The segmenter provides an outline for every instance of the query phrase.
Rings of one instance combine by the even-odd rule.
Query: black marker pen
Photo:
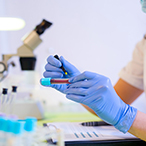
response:
[[[63,64],[60,68],[62,69],[66,76],[68,74],[63,66]],[[54,58],[58,59],[59,60],[60,60],[58,55],[55,55]]]
[[[90,122],[84,122],[80,124],[83,126],[111,126],[111,125],[103,121],[98,121],[100,122],[94,121]]]

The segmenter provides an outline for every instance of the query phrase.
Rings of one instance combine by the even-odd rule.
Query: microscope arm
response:
[[[33,30],[30,34],[23,39],[23,45],[18,48],[17,51],[17,56],[22,57],[33,57],[34,56],[33,52],[34,50],[42,41],[39,36],[36,32],[36,31]]]
[[[33,52],[35,49],[42,41],[40,38],[40,35],[44,33],[44,31],[52,25],[52,23],[47,21],[44,18],[43,21],[38,25],[36,27],[33,31],[26,36],[25,34],[25,38],[22,39],[23,43],[24,44],[17,49],[17,54],[4,54],[3,57],[2,55],[3,59],[4,60],[0,61],[0,82],[2,77],[3,78],[7,75],[8,71],[8,67],[10,64],[15,65],[12,63],[8,63],[9,59],[14,56],[18,56],[23,58],[28,57],[35,57],[35,54],[34,56]]]
[[[3,60],[4,61],[0,62],[2,66],[4,63],[5,67],[4,67],[6,71],[8,68],[8,61],[11,57],[15,56],[24,57],[34,57],[33,51],[42,41],[39,36],[36,32],[36,31],[33,30],[29,35],[24,38],[23,39],[23,45],[18,48],[17,50],[17,54],[4,54],[3,56]],[[1,68],[0,70],[0,74],[2,72]]]

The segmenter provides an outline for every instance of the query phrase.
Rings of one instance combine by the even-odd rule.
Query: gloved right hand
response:
[[[60,60],[59,60],[55,58],[53,57],[55,56],[50,55],[47,59],[47,63],[45,67],[45,71],[46,70],[43,74],[44,77],[47,78],[68,78],[73,77],[80,74],[79,70],[74,66],[66,60],[65,60],[63,56],[60,57]],[[64,93],[64,91],[68,85],[66,84],[53,84],[48,86],[54,88],[57,90],[63,93]],[[65,74],[60,67],[61,67],[62,64],[63,66],[67,72],[69,74],[65,75]]]
[[[137,109],[123,102],[119,96],[118,96],[113,87],[111,83],[110,79],[102,75],[96,73],[88,72],[87,71],[77,76],[70,78],[69,81],[71,83],[64,92],[65,92],[67,98],[80,103],[86,105],[90,108],[95,111],[95,112],[100,118],[109,123],[115,126],[115,128],[116,128],[124,133],[128,131],[132,124],[135,119],[137,113]]]

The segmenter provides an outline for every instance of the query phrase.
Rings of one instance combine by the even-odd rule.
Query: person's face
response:
[[[142,10],[145,14],[146,12],[146,0],[140,0],[142,6]]]

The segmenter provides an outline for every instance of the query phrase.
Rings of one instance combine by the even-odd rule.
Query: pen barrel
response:
[[[62,69],[64,73],[66,72],[65,67],[64,69],[63,64],[60,68]]]
[[[80,124],[83,126],[110,126],[112,125],[103,121],[93,121],[91,122],[84,122]]]
[[[60,68],[61,68],[66,75],[67,75],[67,72],[63,66],[63,63]],[[55,55],[54,58],[58,59],[59,60],[60,60],[58,55]]]

